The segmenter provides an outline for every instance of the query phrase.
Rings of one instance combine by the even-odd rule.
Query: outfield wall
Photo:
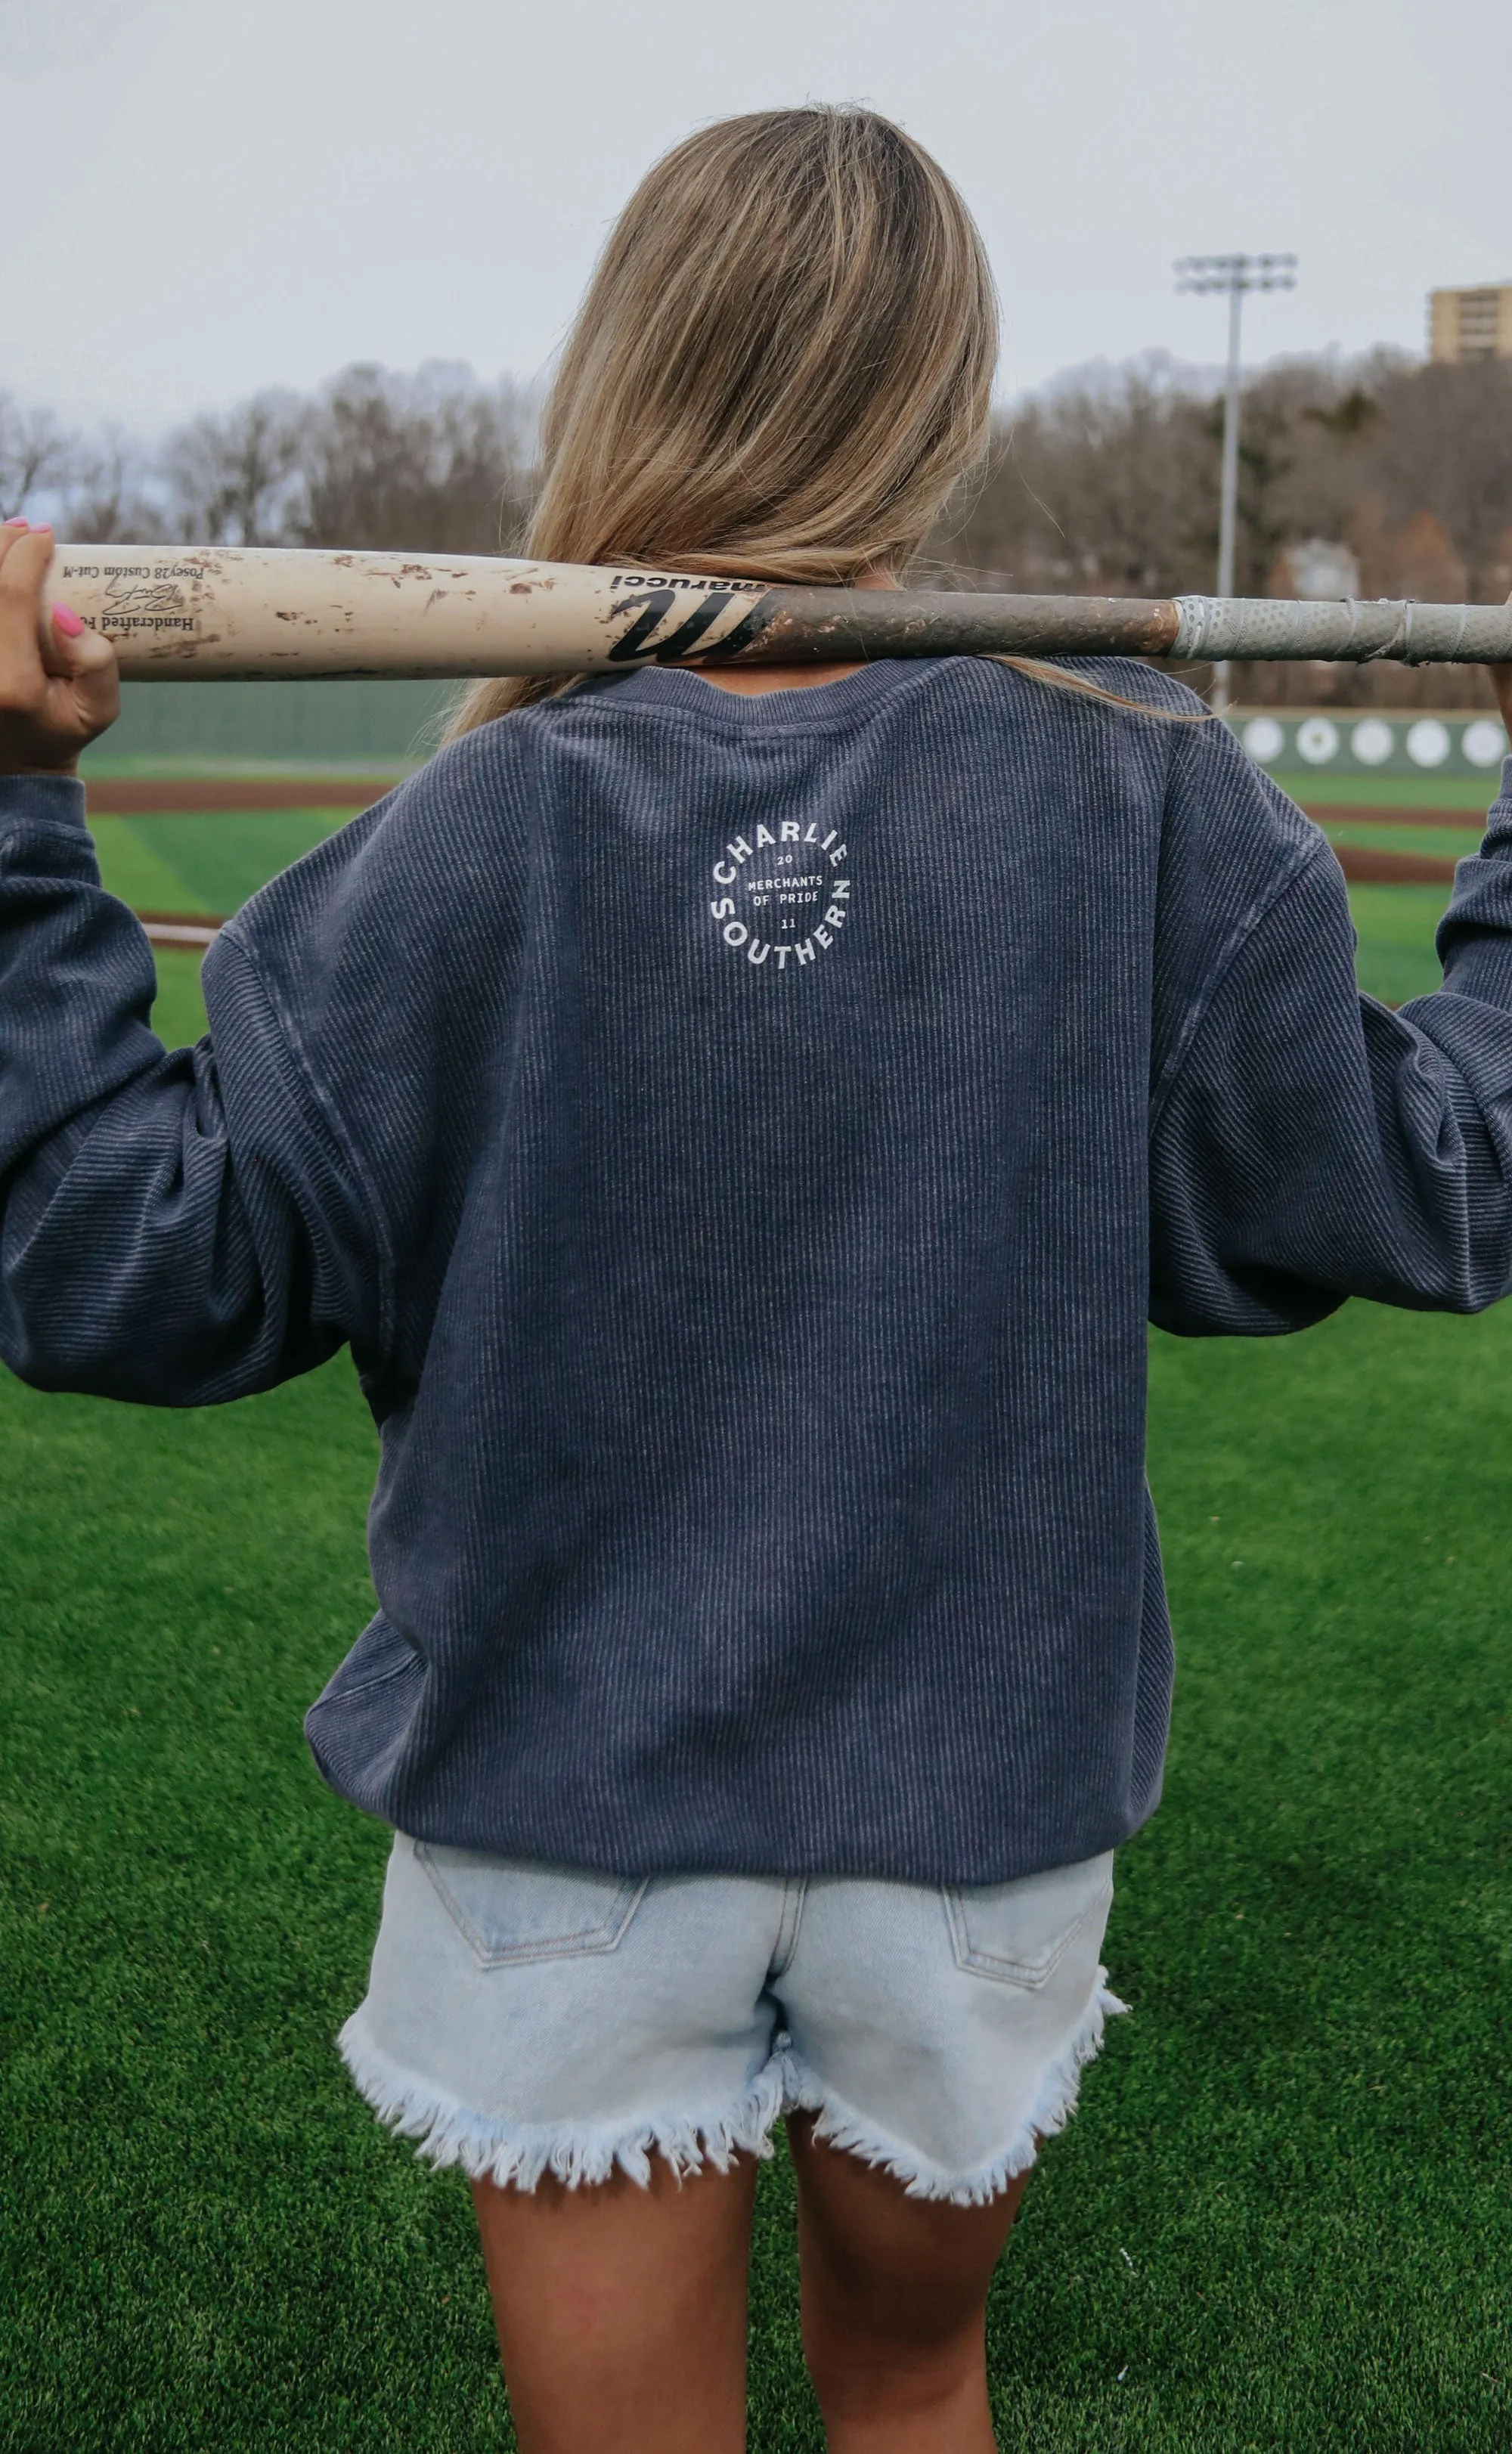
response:
[[[121,715],[95,752],[85,754],[84,773],[173,773],[177,770],[293,765],[308,773],[329,768],[393,773],[424,758],[433,750],[458,685],[427,681],[353,679],[313,682],[294,680],[165,682],[124,685]]]
[[[1501,721],[1488,715],[1420,712],[1236,708],[1228,719],[1250,754],[1265,767],[1292,776],[1308,773],[1446,777],[1482,776],[1492,780],[1508,745]]]

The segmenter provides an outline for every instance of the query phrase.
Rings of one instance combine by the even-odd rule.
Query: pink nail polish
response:
[[[82,634],[86,627],[85,623],[71,607],[59,601],[53,606],[52,617],[55,628],[67,638],[76,638]]]
[[[24,531],[28,529],[30,524],[24,516],[14,515],[6,520],[2,525],[7,528],[10,528]]]
[[[31,524],[30,533],[34,534],[51,534],[51,523]]]

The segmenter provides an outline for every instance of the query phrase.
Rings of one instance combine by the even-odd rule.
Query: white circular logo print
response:
[[[714,893],[706,907],[723,945],[754,966],[767,966],[774,975],[797,972],[835,954],[854,917],[849,851],[839,829],[824,829],[818,821],[781,820],[774,828],[758,822],[750,834],[735,835],[712,868]]]

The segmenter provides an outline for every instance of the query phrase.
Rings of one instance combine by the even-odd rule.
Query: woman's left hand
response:
[[[27,773],[74,774],[79,752],[114,721],[121,701],[115,654],[109,641],[88,628],[67,606],[54,605],[50,620],[44,624],[41,591],[55,548],[51,529],[30,529],[24,521],[0,525],[0,775]]]

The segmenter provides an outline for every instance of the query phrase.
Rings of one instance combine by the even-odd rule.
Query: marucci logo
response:
[[[802,968],[834,949],[853,915],[851,879],[843,874],[848,865],[848,849],[836,829],[822,834],[817,823],[785,820],[775,831],[760,823],[754,830],[754,841],[737,835],[713,867],[712,877],[718,892],[708,908],[724,944],[755,966],[771,963],[776,973]]]

